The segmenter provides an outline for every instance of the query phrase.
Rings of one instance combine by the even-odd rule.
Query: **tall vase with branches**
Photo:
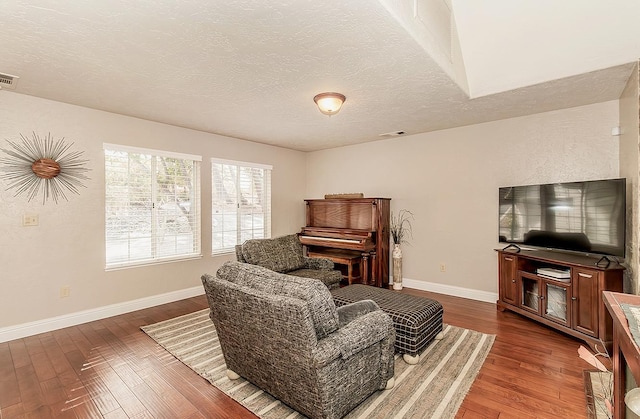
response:
[[[401,243],[409,243],[409,237],[413,238],[412,235],[412,226],[411,222],[414,218],[411,212],[403,209],[399,211],[396,216],[392,211],[390,219],[390,231],[394,246],[392,251],[393,267],[393,290],[401,290],[403,286],[402,283],[402,256]]]

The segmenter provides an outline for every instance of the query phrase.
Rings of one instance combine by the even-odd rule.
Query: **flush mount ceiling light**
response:
[[[327,92],[325,93],[321,93],[315,96],[314,101],[317,105],[320,111],[324,114],[330,116],[339,112],[346,98],[345,96],[339,93],[331,92]]]

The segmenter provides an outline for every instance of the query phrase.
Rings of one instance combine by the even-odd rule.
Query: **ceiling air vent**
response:
[[[6,88],[11,90],[15,90],[19,77],[17,76],[7,74],[3,73],[0,73],[0,88]]]
[[[387,133],[379,134],[380,137],[395,137],[400,136],[405,134],[405,131],[393,131]]]

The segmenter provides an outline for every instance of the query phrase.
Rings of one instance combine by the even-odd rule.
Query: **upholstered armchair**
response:
[[[374,392],[393,386],[395,330],[390,318],[371,299],[337,308],[327,287],[317,280],[280,274],[258,266],[235,262],[226,262],[217,272],[216,277],[204,274],[202,280],[211,311],[210,316],[216,328],[230,379],[235,379],[241,376],[303,414],[311,418],[341,418]]]
[[[311,258],[304,256],[303,247],[296,234],[292,234],[270,239],[251,239],[235,247],[237,260],[244,263],[261,266],[276,272],[302,277],[320,279],[329,289],[338,288],[342,277],[341,271],[334,270],[334,264],[330,259],[322,258]]]

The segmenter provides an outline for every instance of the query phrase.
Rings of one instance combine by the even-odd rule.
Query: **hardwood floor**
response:
[[[207,307],[205,296],[200,296],[160,306],[0,344],[0,418],[190,418],[256,418],[252,414],[171,356],[140,330],[140,326],[150,324]],[[577,349],[581,342],[513,313],[497,311],[495,305],[460,298],[405,289],[401,292],[436,298],[445,308],[444,322],[496,335],[494,346],[458,413],[457,418],[586,418],[586,403],[583,388],[583,369],[589,369],[590,365],[578,358]]]

